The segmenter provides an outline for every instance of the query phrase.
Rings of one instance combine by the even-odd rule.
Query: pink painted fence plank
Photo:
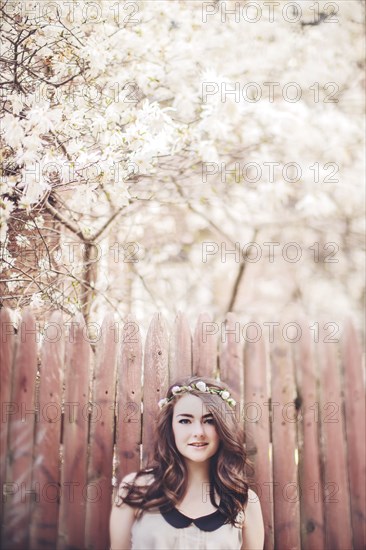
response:
[[[365,438],[361,435],[366,433],[365,424],[366,415],[365,410],[365,382],[363,376],[363,369],[361,351],[357,335],[352,322],[348,320],[342,339],[342,349],[345,396],[346,430],[348,453],[348,471],[350,486],[351,514],[353,533],[353,544],[355,549],[366,547],[366,462],[366,445]]]
[[[270,490],[272,486],[272,466],[269,454],[270,443],[269,398],[267,386],[267,367],[265,343],[262,338],[256,342],[246,342],[244,349],[244,402],[242,406],[241,416],[244,420],[244,425],[246,436],[246,447],[249,459],[253,462],[254,471],[249,470],[253,484],[253,489],[260,499],[265,529],[265,550],[274,550],[273,503]]]
[[[79,314],[73,319],[67,344],[67,357],[65,379],[65,408],[63,430],[63,460],[61,478],[61,489],[62,493],[60,509],[58,549],[76,548],[84,548],[84,542],[86,507],[86,502],[88,497],[87,478],[88,415],[89,411],[89,394],[91,350],[83,317]]]
[[[229,311],[225,324],[222,328],[222,337],[220,340],[220,379],[225,381],[232,390],[232,395],[237,402],[240,402],[243,394],[243,338],[240,329],[240,324],[235,315]]]
[[[321,398],[320,409],[323,446],[324,468],[325,530],[325,547],[334,550],[347,550],[352,549],[352,541],[348,479],[347,478],[347,468],[345,432],[344,421],[342,412],[343,406],[342,388],[338,358],[338,344],[327,341],[328,335],[321,333],[319,342],[317,346],[319,355]]]
[[[6,545],[15,550],[23,550],[29,546],[29,531],[32,507],[32,501],[36,496],[32,482],[35,411],[35,393],[37,366],[37,341],[39,337],[34,317],[30,311],[26,310],[23,315],[17,335],[17,348],[15,358],[11,401],[15,404],[14,413],[10,416],[9,433],[9,461],[7,493],[4,518],[3,539]]]
[[[188,321],[186,316],[179,311],[175,320],[174,329],[170,337],[169,358],[169,384],[173,383],[174,380],[181,377],[187,377],[192,375],[192,338]]]
[[[116,445],[117,465],[116,476],[119,484],[121,480],[126,474],[137,471],[140,467],[141,421],[141,401],[142,391],[141,384],[142,362],[142,349],[140,329],[133,316],[129,315],[123,329],[123,335],[118,362],[118,381],[116,409],[117,416],[116,437]]]
[[[199,316],[194,333],[193,344],[193,375],[202,376],[214,377],[217,370],[217,337],[219,330],[218,324],[213,322],[207,313],[204,313]]]
[[[324,549],[325,543],[323,494],[319,459],[321,451],[319,442],[320,438],[319,427],[319,400],[317,392],[317,375],[313,353],[313,348],[308,324],[304,320],[301,324],[302,336],[296,346],[297,384],[300,401],[299,405],[299,478],[301,490],[300,500],[301,514],[301,533],[303,550]]]
[[[273,465],[274,495],[274,525],[275,547],[281,549],[299,549],[301,545],[299,527],[300,520],[298,479],[297,474],[297,466],[295,461],[297,412],[294,405],[296,391],[290,345],[279,338],[272,346],[270,354],[271,364],[272,410],[272,433]]]
[[[90,455],[88,469],[88,479],[89,497],[87,501],[85,531],[85,548],[92,550],[97,550],[108,547],[109,541],[109,517],[111,509],[112,485],[112,475],[114,439],[115,389],[115,385],[117,354],[117,339],[113,329],[113,314],[105,315],[101,328],[101,332],[96,351],[96,361],[93,379],[93,390],[90,432]]]
[[[152,320],[147,334],[145,348],[144,373],[143,408],[143,430],[142,434],[143,452],[143,464],[145,465],[152,450],[152,445],[154,436],[152,428],[155,423],[156,416],[158,409],[158,401],[164,396],[168,386],[168,340],[167,329],[161,314],[157,312]]]
[[[0,378],[1,382],[0,387],[1,419],[0,446],[0,487],[5,487],[8,449],[8,426],[9,416],[13,413],[15,408],[11,401],[11,394],[13,367],[13,363],[15,348],[15,333],[13,325],[11,321],[10,312],[5,308],[0,311],[0,328],[1,332],[0,343]],[[3,517],[4,511],[4,506],[3,497],[0,500],[0,517]],[[0,541],[2,528],[0,524]]]
[[[31,547],[39,549],[47,548],[54,549],[57,543],[59,504],[60,492],[59,488],[60,478],[60,444],[62,409],[62,382],[64,359],[64,336],[62,314],[58,312],[54,312],[45,326],[44,341],[41,350],[38,419],[36,425],[35,448],[35,459],[33,475],[33,484],[40,486],[40,497],[39,502],[34,503],[31,530]]]

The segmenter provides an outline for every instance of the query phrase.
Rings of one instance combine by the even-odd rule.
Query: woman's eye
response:
[[[181,419],[180,418],[179,423],[182,424],[190,423],[190,420],[188,419]],[[212,418],[208,418],[204,421],[205,423],[214,424],[214,419]]]

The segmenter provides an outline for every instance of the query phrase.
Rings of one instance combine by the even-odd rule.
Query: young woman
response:
[[[190,550],[202,549],[213,550],[263,550],[264,530],[260,503],[255,493],[249,489],[245,474],[246,456],[243,443],[243,431],[235,416],[235,403],[226,387],[219,381],[207,378],[192,377],[177,382],[170,386],[166,397],[159,402],[160,412],[157,420],[155,444],[152,463],[146,468],[124,477],[112,510],[110,521],[111,550],[169,550],[173,549]]]

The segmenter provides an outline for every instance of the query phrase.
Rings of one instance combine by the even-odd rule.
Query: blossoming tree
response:
[[[143,1],[14,2],[2,1],[4,47],[1,74],[2,103],[1,137],[3,164],[1,199],[2,289],[5,304],[19,309],[30,303],[42,310],[56,305],[71,314],[79,308],[87,316],[112,307],[121,317],[131,310],[140,318],[157,308],[170,313],[182,308],[193,315],[207,306],[219,315],[231,310],[252,314],[259,310],[270,313],[297,301],[310,314],[317,314],[329,298],[328,312],[359,311],[364,291],[359,259],[362,246],[362,211],[363,129],[358,119],[363,111],[363,3],[355,0],[340,3]]]

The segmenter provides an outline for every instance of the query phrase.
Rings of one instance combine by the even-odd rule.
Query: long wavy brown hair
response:
[[[177,449],[172,427],[172,418],[175,403],[187,392],[183,392],[164,405],[159,412],[155,429],[154,447],[151,460],[147,467],[139,470],[133,482],[124,484],[125,497],[120,496],[116,502],[117,507],[123,502],[138,509],[137,518],[146,510],[158,507],[167,512],[183,499],[187,489],[188,475],[186,466],[183,458]],[[236,519],[238,513],[244,509],[248,499],[248,483],[245,473],[247,461],[244,445],[244,434],[240,422],[236,419],[235,412],[219,395],[192,390],[190,393],[200,398],[213,416],[215,426],[220,439],[219,447],[215,455],[210,458],[210,484],[209,491],[211,503],[222,513],[227,517],[227,523],[238,526]],[[195,376],[176,380],[169,388],[166,397],[173,397],[172,388],[176,385],[180,386],[203,381],[207,385],[221,390],[228,389],[222,382],[211,378]],[[154,480],[148,484],[140,483],[135,483],[137,479],[147,474]],[[215,501],[215,490],[221,498],[219,506]]]

